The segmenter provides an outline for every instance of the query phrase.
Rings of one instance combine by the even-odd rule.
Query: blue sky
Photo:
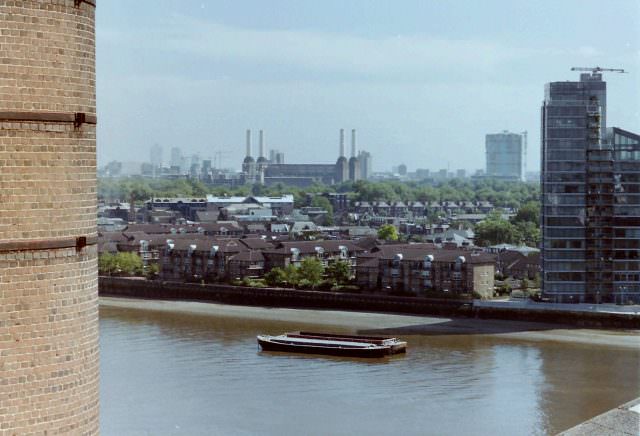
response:
[[[217,1],[163,0],[101,0],[97,10],[97,76],[99,123],[98,157],[100,165],[112,160],[149,160],[149,148],[156,142],[164,147],[166,162],[171,146],[180,146],[188,154],[198,152],[204,159],[222,150],[225,165],[239,168],[244,152],[244,129],[264,129],[268,147],[284,151],[288,162],[333,162],[337,157],[339,128],[358,129],[358,147],[372,152],[374,170],[385,170],[402,163],[414,168],[484,168],[484,134],[504,130],[529,132],[528,170],[539,169],[539,110],[545,82],[577,79],[570,66],[599,66],[629,69],[630,74],[608,74],[608,124],[640,132],[640,3],[636,0],[536,0],[383,1],[379,0],[239,0]]]

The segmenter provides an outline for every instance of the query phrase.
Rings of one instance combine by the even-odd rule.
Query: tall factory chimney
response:
[[[351,157],[357,157],[356,142],[356,129],[352,129],[351,134]]]
[[[98,255],[96,217],[96,168],[95,7],[97,0],[30,0],[26,1],[0,1],[0,19],[2,79],[0,105],[0,183],[3,195],[0,216],[0,432],[7,435],[38,434],[99,435]]]
[[[268,161],[265,156],[265,150],[264,131],[259,129],[259,156],[256,161],[257,181],[262,184],[264,184],[265,172],[267,168]]]
[[[251,157],[251,131],[252,130],[248,129],[246,131],[246,157]]]
[[[354,182],[360,179],[360,166],[359,161],[357,157],[356,142],[356,130],[352,128],[351,135],[351,157],[348,163],[348,173],[350,181]]]
[[[336,163],[335,172],[334,183],[341,183],[349,180],[349,167],[347,159],[345,156],[345,130],[340,128],[339,144],[340,146],[338,159]]]
[[[259,157],[265,157],[265,151],[264,136],[264,132],[265,131],[261,130],[259,132]]]

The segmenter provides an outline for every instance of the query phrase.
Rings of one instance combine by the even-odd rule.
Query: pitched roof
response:
[[[243,238],[238,241],[250,249],[254,250],[258,250],[269,249],[273,248],[273,244],[272,244],[265,239],[261,238],[252,237],[250,238]]]
[[[264,256],[262,252],[258,250],[246,250],[248,251],[241,252],[229,258],[229,262],[253,262],[264,261]]]
[[[303,254],[315,253],[317,247],[321,247],[326,252],[331,252],[336,253],[340,251],[340,246],[345,246],[349,252],[362,252],[365,250],[350,240],[319,240],[317,241],[289,241],[277,243],[275,247],[276,251],[282,251],[289,253],[292,248],[296,248]]]

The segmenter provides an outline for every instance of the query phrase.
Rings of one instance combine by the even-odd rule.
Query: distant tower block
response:
[[[98,370],[99,366],[97,278],[96,181],[95,19],[95,0],[26,0],[22,1],[0,1],[1,66],[0,131],[0,274],[0,434],[99,434]]]

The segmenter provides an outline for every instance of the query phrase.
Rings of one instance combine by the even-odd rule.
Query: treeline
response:
[[[423,202],[442,201],[490,201],[494,206],[508,208],[517,208],[529,201],[539,201],[540,189],[538,183],[510,182],[495,180],[477,180],[455,179],[440,183],[385,181],[379,182],[365,181],[349,182],[331,186],[319,184],[304,188],[295,187],[278,184],[268,187],[260,185],[244,186],[233,188],[208,186],[200,181],[183,179],[177,180],[141,178],[123,178],[119,179],[101,178],[98,182],[98,197],[105,200],[140,201],[155,197],[202,197],[208,194],[215,195],[265,195],[274,196],[286,194],[294,194],[297,206],[305,205],[307,193],[337,192],[348,194],[350,200],[359,201],[419,201]]]
[[[502,213],[496,212],[488,215],[486,219],[479,223],[474,228],[476,245],[483,246],[487,246],[505,243],[512,244],[522,244],[534,247],[538,246],[541,238],[540,227],[540,205],[539,201],[532,201],[524,204],[519,208],[518,213],[509,220],[502,218]]]

